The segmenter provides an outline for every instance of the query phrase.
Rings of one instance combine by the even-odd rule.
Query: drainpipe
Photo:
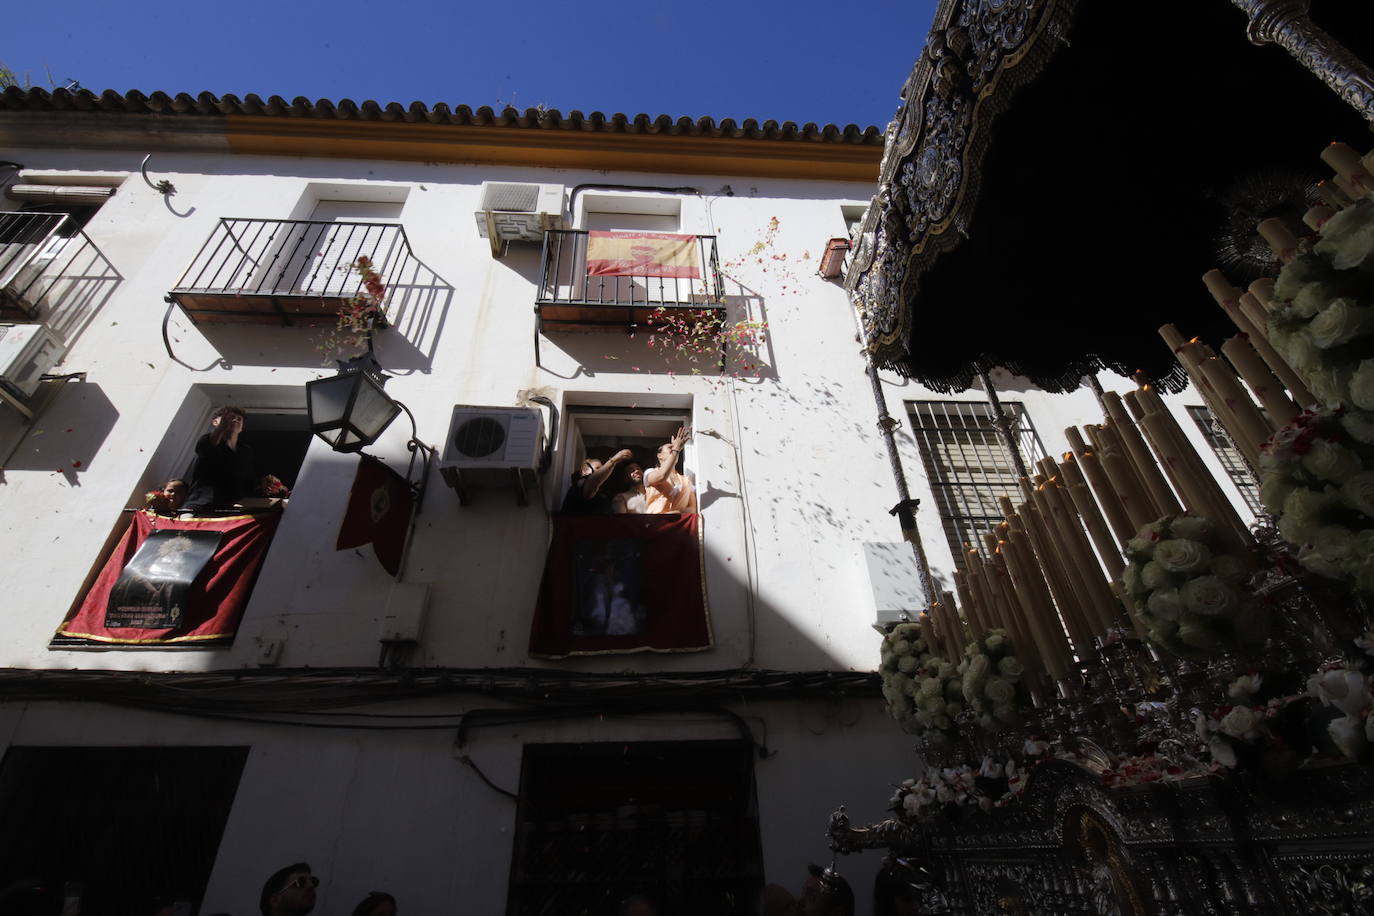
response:
[[[916,523],[915,513],[920,501],[911,498],[895,437],[895,429],[901,424],[889,414],[878,371],[866,349],[864,355],[866,371],[871,383],[878,415],[878,426],[884,439],[899,501],[888,513],[897,517],[905,540],[911,544],[918,572],[929,602],[938,601],[939,594],[930,571]]]

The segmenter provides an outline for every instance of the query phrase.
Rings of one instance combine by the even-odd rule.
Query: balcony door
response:
[[[403,203],[394,202],[348,200],[319,200],[306,221],[285,225],[274,262],[282,266],[277,271],[269,266],[268,273],[276,275],[267,280],[275,291],[292,294],[341,296],[351,294],[357,287],[356,279],[351,276],[352,266],[360,255],[366,255],[378,264],[385,263],[390,253],[388,247],[399,243],[399,234],[388,227],[398,225]]]

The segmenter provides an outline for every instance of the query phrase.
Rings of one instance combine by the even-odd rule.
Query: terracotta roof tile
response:
[[[300,96],[289,102],[275,94],[266,100],[252,93],[246,96],[179,93],[174,97],[160,91],[147,95],[136,90],[121,94],[111,89],[98,94],[87,90],[45,89],[10,86],[0,93],[0,112],[43,111],[93,111],[152,116],[260,116],[487,126],[529,130],[574,131],[834,143],[881,146],[885,137],[878,127],[808,123],[744,120],[681,117],[592,113],[573,110],[565,116],[555,109],[516,109],[509,106],[498,113],[486,105],[473,110],[464,104],[453,108],[441,102],[430,106],[416,100],[407,107],[397,102],[312,100]]]

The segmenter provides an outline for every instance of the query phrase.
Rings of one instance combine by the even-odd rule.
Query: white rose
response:
[[[1366,359],[1361,362],[1352,375],[1349,383],[1350,395],[1350,400],[1355,406],[1365,410],[1374,410],[1374,359]]]
[[[964,705],[956,701],[947,701],[945,710],[945,714],[952,718],[957,716],[964,711]]]
[[[1345,480],[1341,485],[1340,494],[1345,503],[1368,517],[1374,517],[1374,470],[1368,470],[1353,475]]]
[[[1218,577],[1209,575],[1193,578],[1179,590],[1185,606],[1189,611],[1208,616],[1228,616],[1238,605],[1237,595],[1233,589]]]
[[[994,631],[989,633],[985,640],[985,644],[988,654],[995,654],[1002,651],[1006,641],[1005,636],[998,632]]]
[[[1359,672],[1346,669],[1335,669],[1317,674],[1309,679],[1309,693],[1315,692],[1311,689],[1315,680],[1316,689],[1315,693],[1323,704],[1336,708],[1347,716],[1358,716],[1362,711],[1368,699],[1365,687],[1365,677]]]
[[[918,660],[914,657],[909,655],[901,658],[897,664],[899,670],[905,674],[911,674],[918,666]]]
[[[1317,437],[1312,440],[1310,449],[1302,459],[1303,468],[1321,480],[1339,484],[1360,472],[1364,466],[1359,456],[1351,449],[1325,438]]]
[[[1352,206],[1333,214],[1321,228],[1320,235],[1323,240],[1336,240],[1364,230],[1374,223],[1374,207],[1367,201],[1362,200]]]
[[[939,696],[927,696],[919,699],[918,703],[921,710],[932,716],[937,716],[946,713],[946,705],[944,699]]]
[[[1183,515],[1175,518],[1171,524],[1171,532],[1173,537],[1186,539],[1206,544],[1210,542],[1215,534],[1215,526],[1206,518],[1194,515]]]
[[[915,794],[910,793],[905,796],[902,802],[904,812],[910,816],[914,816],[918,815],[921,807],[920,797]]]
[[[1233,747],[1225,739],[1214,737],[1209,741],[1208,748],[1212,761],[1225,768],[1232,769],[1237,766],[1238,760]]]
[[[1228,687],[1228,694],[1232,699],[1245,700],[1257,694],[1262,684],[1262,675],[1258,673],[1251,673],[1237,677]]]
[[[1286,301],[1292,301],[1301,291],[1308,284],[1325,280],[1331,275],[1331,269],[1325,260],[1313,254],[1302,254],[1284,266],[1277,277],[1274,292],[1277,297]],[[1330,230],[1331,226],[1342,214],[1338,213],[1330,219],[1324,228]],[[1335,230],[1340,232],[1340,223]],[[1347,218],[1346,223],[1354,222]]]
[[[1346,716],[1331,721],[1328,725],[1328,733],[1340,751],[1348,758],[1355,759],[1359,757],[1367,745],[1364,722],[1355,716]]]
[[[999,674],[1006,678],[1015,679],[1020,677],[1024,672],[1024,665],[1014,656],[1006,656],[999,661],[997,666]]]
[[[1340,298],[1330,301],[1324,309],[1314,317],[1305,331],[1314,344],[1323,349],[1332,349],[1368,334],[1374,327],[1374,309],[1360,306],[1355,300],[1348,298]]]
[[[931,696],[939,696],[941,684],[937,678],[928,677],[920,680],[918,689],[916,695],[919,700]]]
[[[1130,539],[1125,546],[1124,552],[1131,559],[1146,561],[1150,559],[1154,550],[1155,542],[1153,538],[1144,538],[1136,537]]]
[[[1374,252],[1374,230],[1359,212],[1344,220],[1339,219],[1347,213],[1358,208],[1348,208],[1333,215],[1323,227],[1322,238],[1313,248],[1314,253],[1329,258],[1332,266],[1339,270],[1343,270],[1358,267]]]
[[[1157,543],[1153,561],[1168,572],[1186,574],[1200,571],[1207,568],[1211,557],[1210,552],[1206,546],[1195,541],[1179,538],[1174,538]]]
[[[1194,617],[1190,615],[1180,623],[1176,636],[1181,643],[1196,649],[1209,650],[1215,647],[1218,641],[1215,631],[1201,617]]]
[[[1313,536],[1312,547],[1319,552],[1330,562],[1342,568],[1349,566],[1359,557],[1361,544],[1353,531],[1341,525],[1327,525],[1318,529]]]
[[[1123,571],[1120,581],[1122,587],[1128,594],[1137,595],[1142,593],[1145,589],[1140,577],[1140,568],[1135,562],[1127,565]]]
[[[1140,569],[1140,581],[1145,588],[1153,590],[1170,587],[1173,582],[1173,578],[1168,570],[1159,561],[1149,561]],[[1160,544],[1168,544],[1173,542],[1165,541]]]
[[[1271,470],[1264,475],[1260,489],[1260,499],[1265,508],[1272,514],[1279,514],[1287,497],[1298,485],[1283,472],[1278,470]]]
[[[993,715],[999,722],[1009,725],[1014,724],[1018,721],[1019,717],[1015,706],[1011,704],[999,704],[994,706],[993,711]]]
[[[1345,290],[1343,285],[1330,282],[1314,282],[1305,286],[1293,297],[1291,306],[1293,313],[1309,319],[1317,315],[1330,302],[1340,297]]]
[[[1348,400],[1348,385],[1354,370],[1345,365],[1328,366],[1322,365],[1308,368],[1305,376],[1308,386],[1320,402],[1328,408],[1334,409],[1339,407]]]
[[[1225,734],[1237,739],[1244,739],[1256,730],[1263,718],[1262,714],[1247,706],[1240,705],[1232,708],[1220,721],[1219,730]]]
[[[1366,444],[1374,444],[1374,414],[1352,409],[1340,418],[1341,427],[1357,441]]]
[[[1323,352],[1301,331],[1271,338],[1272,346],[1290,366],[1302,375],[1323,364]]]
[[[1250,570],[1249,564],[1238,556],[1228,555],[1214,556],[1211,567],[1211,573],[1230,583],[1238,582],[1248,577]]]
[[[894,655],[901,657],[909,655],[912,651],[912,647],[910,641],[903,639],[899,639],[893,643],[892,650]]]
[[[1183,600],[1177,589],[1168,588],[1155,590],[1147,601],[1147,608],[1150,613],[1165,620],[1175,621],[1179,619],[1185,608]]]
[[[1294,490],[1285,500],[1279,523],[1280,533],[1292,543],[1307,543],[1317,528],[1321,526],[1323,516],[1338,503],[1333,491],[1302,488]]]
[[[983,690],[985,697],[995,705],[1010,703],[1015,697],[1015,688],[1011,683],[1001,677],[990,677],[985,684]]]

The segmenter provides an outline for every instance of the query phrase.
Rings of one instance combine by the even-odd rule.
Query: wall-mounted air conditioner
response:
[[[499,255],[503,244],[510,241],[527,241],[542,242],[545,230],[563,228],[565,224],[564,207],[564,186],[555,184],[536,184],[501,182],[483,182],[480,188],[480,205],[475,214],[479,235],[489,240],[494,255]]]
[[[519,505],[527,505],[529,490],[538,490],[541,464],[545,447],[545,437],[542,413],[536,408],[455,405],[439,465],[444,480],[457,491],[462,505],[468,505],[472,488],[513,487]]]
[[[0,384],[12,394],[24,398],[32,397],[41,383],[41,377],[60,361],[67,349],[45,326],[36,324],[0,325]]]

